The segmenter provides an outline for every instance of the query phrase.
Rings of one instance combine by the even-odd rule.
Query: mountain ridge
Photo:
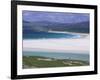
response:
[[[78,32],[85,33],[89,33],[89,21],[86,21],[78,23],[58,23],[45,21],[33,22],[23,21],[23,30],[27,30],[38,31],[50,31],[48,30],[57,31],[65,31]]]

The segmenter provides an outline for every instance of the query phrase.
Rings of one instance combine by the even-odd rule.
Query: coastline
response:
[[[82,35],[86,36],[89,35],[87,33],[83,33],[73,32],[65,31],[67,32],[63,31],[49,31],[47,32],[56,33],[63,33],[72,34],[76,35],[77,34],[84,36]]]
[[[44,57],[34,56],[30,56],[26,57],[28,56],[23,56],[23,68],[26,69],[31,68],[29,69],[34,68],[41,68],[54,67],[67,67],[71,66],[69,67],[80,66],[88,66],[89,64],[89,62],[80,60],[76,60],[64,59],[60,59],[50,58]]]

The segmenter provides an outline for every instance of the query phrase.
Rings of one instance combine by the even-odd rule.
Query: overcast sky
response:
[[[23,19],[24,21],[35,22],[41,21],[46,22],[44,21],[52,22],[65,23],[76,23],[80,22],[89,21],[89,14],[87,13],[74,13],[60,12],[50,12],[36,11],[30,11],[24,10],[22,13]]]

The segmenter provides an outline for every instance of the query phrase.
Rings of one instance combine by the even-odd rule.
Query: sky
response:
[[[65,23],[75,23],[89,21],[89,14],[87,13],[75,13],[61,12],[53,12],[39,11],[33,11],[23,10],[22,12],[22,16],[24,21],[35,22],[46,22],[44,21],[48,22],[52,22]]]

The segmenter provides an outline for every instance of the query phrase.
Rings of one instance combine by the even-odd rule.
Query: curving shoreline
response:
[[[65,31],[67,32],[61,31],[49,31],[47,32],[56,33],[63,33],[74,34],[85,35],[87,36],[89,34],[85,33],[81,33],[75,32],[71,32]]]

